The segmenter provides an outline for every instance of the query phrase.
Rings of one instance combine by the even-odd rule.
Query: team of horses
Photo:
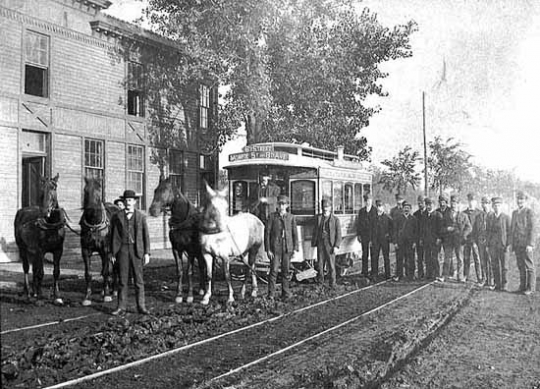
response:
[[[222,260],[228,287],[228,302],[235,301],[230,274],[230,261],[234,258],[241,258],[251,276],[252,288],[251,296],[257,296],[257,278],[255,272],[255,261],[264,249],[264,224],[255,216],[246,212],[229,217],[226,190],[216,191],[207,185],[207,202],[199,209],[179,190],[173,186],[169,178],[161,178],[148,213],[155,217],[170,209],[169,228],[169,237],[176,266],[177,275],[176,302],[183,303],[183,274],[187,273],[188,285],[186,302],[191,303],[194,299],[193,279],[195,259],[197,259],[199,272],[199,294],[203,296],[201,304],[208,305],[212,291],[213,264],[215,260]],[[41,178],[39,205],[20,209],[15,216],[15,236],[24,270],[24,291],[27,296],[41,297],[41,285],[43,278],[43,261],[45,253],[52,252],[54,259],[54,303],[62,304],[58,284],[66,223],[66,212],[58,204],[57,193],[58,175],[51,179]],[[111,217],[120,210],[114,204],[103,202],[101,180],[94,178],[85,178],[84,196],[80,228],[81,251],[85,267],[86,292],[82,304],[86,306],[91,304],[91,285],[90,260],[93,253],[98,253],[101,259],[103,286],[103,298],[105,302],[112,301],[111,292],[114,288],[115,262],[111,252]],[[33,270],[32,292],[29,291],[28,275],[30,262]],[[244,299],[249,277],[245,277],[240,297]],[[187,260],[187,269],[183,269],[184,253]]]

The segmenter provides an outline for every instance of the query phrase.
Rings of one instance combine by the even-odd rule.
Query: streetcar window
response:
[[[249,206],[248,201],[247,182],[243,181],[237,181],[233,183],[232,209],[234,214],[241,212],[247,212]]]
[[[343,190],[343,184],[340,182],[334,182],[334,190],[333,205],[334,213],[339,214],[343,214],[344,212]]]
[[[371,185],[369,184],[364,184],[363,187],[363,193],[365,194],[369,194],[367,193],[371,194]]]
[[[291,213],[298,215],[311,215],[315,214],[316,205],[315,186],[315,182],[312,181],[302,180],[291,182]]]
[[[322,181],[321,188],[321,200],[324,199],[331,199],[333,198],[332,191],[333,186],[332,185],[332,181],[330,181],[324,180],[326,181]]]
[[[357,182],[354,186],[354,211],[357,213],[362,207],[363,196],[362,191],[362,184],[358,183]]]
[[[344,205],[345,213],[349,214],[354,213],[353,204],[353,185],[349,183],[346,183],[344,187]]]

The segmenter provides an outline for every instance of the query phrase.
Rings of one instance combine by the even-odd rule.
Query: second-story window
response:
[[[128,81],[127,106],[128,114],[133,116],[144,117],[144,68],[141,64],[133,62],[128,62]]]
[[[87,178],[94,178],[99,179],[102,183],[102,198],[104,198],[104,190],[105,185],[103,185],[104,171],[104,142],[100,140],[89,139],[85,139],[84,154],[84,173]]]
[[[25,88],[24,93],[30,95],[45,97],[49,97],[49,37],[45,35],[27,30],[25,38]]]
[[[204,133],[208,128],[209,120],[210,98],[210,88],[205,85],[201,85],[200,88],[200,99],[199,97],[200,105],[199,107],[200,111],[199,113],[200,117],[200,128]]]
[[[169,175],[172,185],[176,188],[182,191],[182,184],[183,162],[183,153],[178,150],[172,150],[171,148],[169,155]]]

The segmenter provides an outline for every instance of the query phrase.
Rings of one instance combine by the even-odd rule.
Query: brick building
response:
[[[203,179],[214,183],[217,156],[200,152],[201,134],[212,134],[217,93],[213,85],[201,83],[193,84],[183,92],[183,97],[168,123],[172,122],[176,132],[173,140],[166,144],[155,144],[156,123],[149,119],[152,108],[148,103],[145,89],[148,85],[144,53],[176,50],[174,44],[136,26],[106,15],[101,12],[112,4],[106,0],[1,0],[0,5],[0,67],[2,78],[0,85],[0,146],[2,158],[0,165],[0,261],[17,260],[17,248],[14,240],[13,221],[17,209],[36,203],[39,175],[60,175],[58,189],[59,203],[68,213],[74,228],[80,219],[85,175],[103,177],[104,200],[113,201],[128,187],[142,195],[140,205],[143,210],[148,209],[161,172],[171,176],[193,202],[199,203]],[[153,249],[168,246],[166,219],[149,217]],[[75,258],[80,256],[79,238],[68,230],[64,256]],[[155,161],[157,155],[165,162],[161,171]],[[130,46],[130,52],[121,49]]]

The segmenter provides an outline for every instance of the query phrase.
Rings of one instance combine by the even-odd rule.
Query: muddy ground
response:
[[[528,297],[511,292],[517,288],[516,259],[510,258],[510,292],[497,292],[478,288],[472,284],[447,283],[443,285],[429,285],[415,294],[313,341],[216,382],[208,382],[209,379],[312,334],[356,313],[364,312],[425,283],[388,283],[379,291],[359,292],[354,303],[332,305],[302,319],[321,324],[313,326],[301,325],[310,331],[290,330],[294,323],[272,329],[276,335],[284,331],[291,336],[262,341],[263,337],[252,337],[249,342],[254,351],[231,356],[223,351],[234,348],[226,344],[218,348],[184,356],[195,360],[215,362],[214,366],[189,369],[196,374],[183,381],[180,387],[247,388],[255,387],[338,388],[361,387],[405,388],[540,388],[540,293]],[[108,314],[116,304],[96,302],[91,308],[80,306],[84,290],[84,280],[75,276],[64,276],[61,286],[66,305],[58,308],[49,301],[28,301],[14,289],[1,289],[0,300],[2,331],[18,327],[84,315],[92,315],[83,321],[66,323],[18,333],[2,334],[2,387],[40,387],[119,365],[288,312],[305,305],[365,287],[369,282],[358,276],[343,278],[335,292],[310,283],[294,284],[295,298],[287,302],[268,302],[265,298],[249,299],[227,307],[223,283],[218,282],[217,293],[209,307],[174,305],[174,269],[168,260],[145,268],[148,304],[153,314],[147,318],[131,312],[124,318],[114,318]],[[130,370],[79,387],[134,387],[179,387],[178,378],[182,359],[178,358],[154,364],[151,369]],[[0,270],[0,281],[20,282],[22,276]],[[326,315],[332,316],[332,320],[318,320]],[[134,313],[134,299],[131,295],[131,307]],[[259,291],[265,295],[264,283]],[[241,338],[232,342],[243,343]]]

